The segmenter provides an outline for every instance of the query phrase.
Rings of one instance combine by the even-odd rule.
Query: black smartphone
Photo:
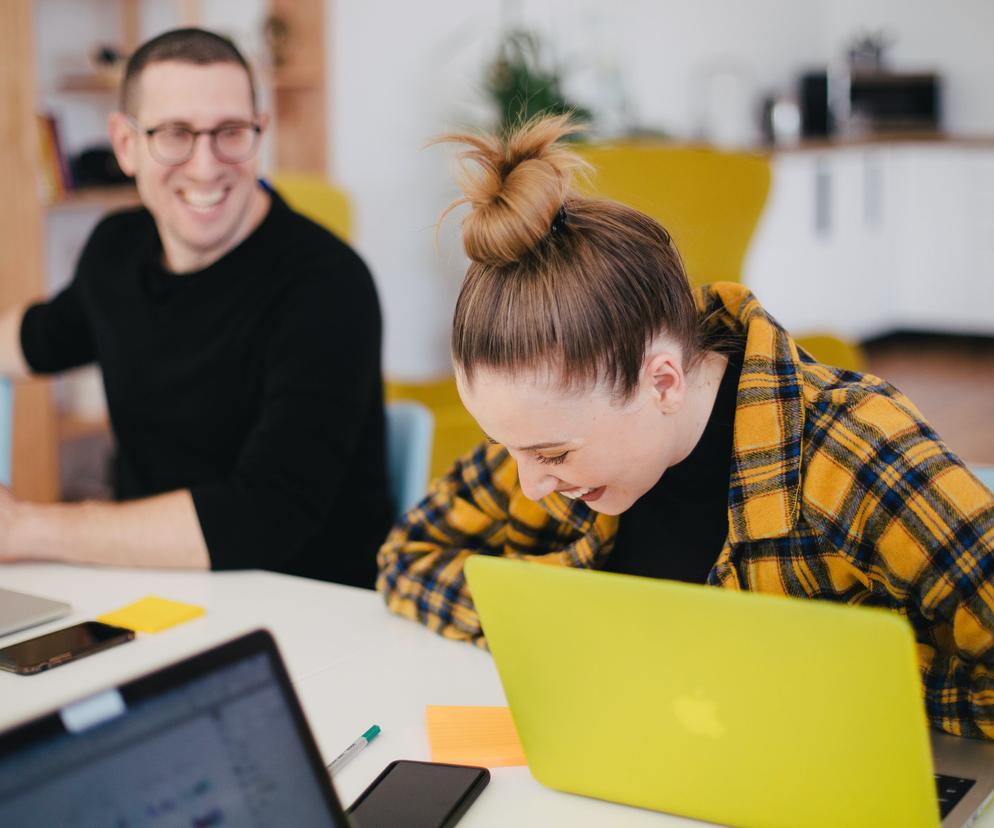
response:
[[[398,760],[389,764],[384,770],[360,795],[348,810],[351,823],[358,828],[448,828],[455,825],[489,782],[490,774],[486,768],[404,760]]]
[[[23,675],[34,674],[135,639],[135,631],[94,621],[88,621],[0,649],[0,669]]]

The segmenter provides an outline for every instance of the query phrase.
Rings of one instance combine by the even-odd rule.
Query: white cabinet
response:
[[[768,310],[790,330],[800,333],[827,331],[860,340],[897,329],[994,335],[994,147],[972,147],[949,144],[879,144],[786,153],[774,157],[771,193],[745,265],[745,280]]]

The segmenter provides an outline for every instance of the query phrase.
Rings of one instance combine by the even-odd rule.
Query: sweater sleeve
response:
[[[449,473],[433,482],[425,499],[400,519],[379,551],[377,588],[392,611],[422,623],[442,636],[485,646],[483,631],[464,575],[465,561],[475,553],[557,565],[590,568],[610,549],[618,522],[614,516],[594,514],[583,502],[566,501],[561,495],[550,495],[539,504],[525,497],[517,482],[517,466],[504,447],[484,444],[455,463]]]
[[[844,430],[836,424],[835,434],[848,434],[849,465],[844,473],[849,490],[846,507],[831,521],[822,515],[819,526],[824,538],[835,538],[842,553],[867,576],[880,601],[906,615],[916,633],[926,712],[933,725],[956,735],[994,738],[994,496],[961,464],[906,400],[869,394],[845,414]]]
[[[410,619],[419,621],[444,637],[484,644],[481,626],[466,584],[463,567],[471,554],[502,555],[509,525],[508,505],[517,469],[504,448],[483,444],[469,455],[458,460],[446,475],[432,482],[427,497],[403,516],[379,551],[376,589],[382,593],[390,610]]]
[[[32,305],[26,311],[21,323],[20,340],[23,355],[31,371],[38,374],[51,374],[89,364],[97,360],[97,352],[93,318],[88,311],[87,297],[94,282],[103,278],[109,262],[118,262],[122,257],[131,255],[152,229],[151,219],[145,210],[138,209],[114,213],[103,218],[90,235],[79,257],[72,280],[69,285],[49,300]]]
[[[20,342],[24,358],[32,372],[38,374],[49,374],[82,366],[94,361],[96,357],[91,330],[82,299],[81,274],[79,266],[75,276],[69,285],[50,300],[31,305],[23,315],[20,332]]]
[[[213,569],[265,567],[277,568],[318,532],[335,500],[350,483],[345,472],[355,458],[359,436],[373,400],[382,405],[380,370],[380,315],[372,279],[356,256],[353,272],[329,278],[327,272],[304,277],[274,311],[263,380],[261,410],[240,451],[233,471],[227,476],[190,487]],[[352,549],[329,549],[327,554],[356,554]]]

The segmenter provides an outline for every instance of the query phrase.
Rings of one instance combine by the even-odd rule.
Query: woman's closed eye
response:
[[[563,463],[571,452],[567,451],[559,455],[551,456],[536,455],[536,458],[539,463],[557,465]]]

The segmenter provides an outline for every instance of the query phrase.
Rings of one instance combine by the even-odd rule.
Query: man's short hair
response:
[[[241,66],[246,72],[249,82],[253,111],[256,105],[255,83],[251,69],[244,57],[232,41],[224,36],[199,28],[181,28],[168,31],[145,42],[132,54],[127,63],[120,91],[120,106],[122,111],[130,115],[136,114],[138,102],[138,82],[143,71],[150,63],[172,61],[202,65],[218,63],[233,63]]]

